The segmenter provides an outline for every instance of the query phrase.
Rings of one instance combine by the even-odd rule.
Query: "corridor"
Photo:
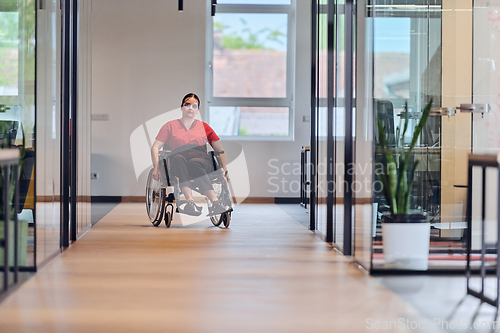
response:
[[[116,207],[67,250],[51,261],[0,304],[0,332],[273,332],[366,332],[368,320],[396,321],[400,318],[420,320],[418,312],[375,279],[366,275],[275,204],[245,204],[237,206],[229,229],[214,227],[208,220],[187,226],[179,225],[175,219],[170,229],[152,226],[147,219],[144,204],[122,203]]]

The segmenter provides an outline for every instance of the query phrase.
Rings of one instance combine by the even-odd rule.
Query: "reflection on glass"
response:
[[[318,7],[317,24],[317,48],[316,52],[317,62],[316,111],[316,123],[317,161],[317,186],[316,197],[317,201],[316,208],[316,228],[318,233],[326,236],[326,221],[327,199],[328,194],[327,171],[327,118],[328,120],[327,109],[328,75],[328,55],[327,51],[328,45],[328,19],[326,6],[320,4]]]
[[[218,14],[214,19],[213,82],[213,96],[218,97],[286,97],[287,39],[287,14]]]
[[[36,161],[36,264],[41,264],[59,251],[60,245],[60,120],[60,113],[58,101],[58,92],[59,82],[57,78],[59,55],[57,46],[58,42],[58,8],[55,0],[45,1],[46,9],[38,12],[37,19],[38,28],[37,32],[40,39],[37,49],[37,99],[36,112],[37,116],[36,129],[37,138]]]
[[[374,77],[374,97],[377,99],[397,99],[407,101],[410,96],[410,87],[409,83],[410,79],[410,37],[411,33],[410,22],[411,18],[387,18],[383,17],[374,19],[374,52],[375,56]],[[399,105],[403,104],[399,101]]]
[[[341,248],[343,248],[344,236],[344,183],[345,179],[344,175],[345,171],[345,144],[344,146],[345,138],[345,76],[345,16],[340,9],[344,8],[343,1],[337,1],[337,15],[335,15],[335,51],[334,56],[335,66],[333,71],[334,81],[334,88],[333,92],[335,104],[333,111],[334,119],[332,124],[333,128],[334,143],[333,152],[335,164],[334,173],[334,179],[335,185],[333,214],[334,234],[334,242]]]
[[[409,108],[414,111],[422,109],[432,97],[435,106],[440,106],[441,96],[441,12],[437,10],[436,6],[422,8],[409,3],[404,6],[390,7],[379,7],[374,12],[374,95],[376,99],[390,100],[398,110],[402,110],[405,102],[409,103]]]
[[[78,85],[80,90],[78,94],[77,119],[78,133],[91,133],[91,107],[90,102],[91,90],[91,74],[92,76],[91,55],[91,2],[87,1],[79,1],[79,42],[81,46],[79,49],[79,66],[78,71],[79,81]],[[91,181],[89,176],[91,173],[91,137],[88,135],[77,135],[78,167],[77,180],[78,184],[77,189],[77,237],[79,238],[87,229],[91,227],[91,204],[90,200],[91,194]]]
[[[210,107],[209,116],[210,125],[219,135],[226,136],[289,136],[289,109],[277,107]]]
[[[19,50],[18,46],[19,32],[19,14],[16,12],[0,12],[0,75],[0,96],[18,96]]]
[[[448,2],[455,10],[442,9],[441,0],[411,1],[398,5],[385,5],[385,1],[376,1],[372,15],[374,34],[374,85],[373,92],[375,113],[389,136],[389,144],[395,148],[400,147],[404,150],[408,147],[424,107],[431,99],[436,107],[455,107],[444,103],[463,96],[455,96],[455,72],[468,71],[459,65],[463,55],[472,53],[472,45],[460,44],[461,57],[456,57],[455,45],[444,43],[455,39],[457,13],[471,13],[470,9],[460,9],[458,3]],[[443,117],[435,115],[429,118],[415,147],[410,163],[420,160],[414,174],[410,205],[411,212],[425,212],[431,225],[430,252],[436,259],[429,262],[430,267],[463,267],[465,261],[456,255],[464,252],[464,199],[465,189],[459,187],[466,184],[456,176],[467,171],[459,163],[466,163],[466,156],[471,150],[469,144],[463,147],[451,140],[463,130],[466,137],[471,127],[469,122],[465,129],[459,129],[465,122],[465,116]],[[383,259],[380,217],[389,210],[381,191],[374,191],[374,198],[377,208],[373,261],[375,266],[384,267]],[[483,51],[488,48],[488,43],[479,42],[474,48],[474,53]],[[409,125],[406,135],[402,135],[405,116],[409,117]],[[474,79],[483,74],[477,71],[479,64],[475,62]],[[375,151],[375,163],[381,162],[381,155]],[[480,24],[488,23],[487,19],[473,20]],[[408,102],[408,113],[404,112],[404,105]],[[448,75],[443,74],[444,68],[449,71]],[[478,34],[476,42],[484,35]],[[456,64],[456,68],[450,67],[449,64]]]
[[[35,1],[29,0],[20,2],[15,0],[0,1],[0,136],[2,140],[10,138],[10,145],[21,149],[23,145],[27,152],[20,158],[19,205],[19,236],[20,246],[18,251],[19,263],[21,267],[34,267],[34,220],[33,216],[34,204],[34,174],[33,170],[35,157],[34,146],[34,118],[35,42]]]

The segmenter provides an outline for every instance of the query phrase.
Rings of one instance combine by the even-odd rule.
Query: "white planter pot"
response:
[[[429,243],[430,239],[430,223],[382,223],[383,241],[383,247],[385,262],[387,267],[392,268],[414,270],[428,270]]]

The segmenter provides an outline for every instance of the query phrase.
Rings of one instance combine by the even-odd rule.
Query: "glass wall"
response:
[[[91,162],[91,124],[91,108],[92,48],[92,14],[91,1],[79,1],[78,62],[78,93],[77,116],[77,165],[78,169],[77,176],[77,237],[79,237],[91,227],[91,190],[90,186]]]
[[[410,213],[425,213],[430,226],[429,270],[463,270],[465,263],[465,235],[472,233],[473,251],[479,251],[480,235],[477,212],[482,182],[479,174],[474,176],[472,184],[467,184],[467,161],[470,153],[498,153],[500,146],[498,119],[498,78],[495,65],[499,48],[496,44],[498,40],[499,8],[490,1],[416,0],[364,0],[356,2],[356,13],[350,13],[349,7],[355,2],[347,0],[325,1],[318,3],[316,38],[317,75],[315,101],[317,157],[317,195],[315,224],[317,231],[328,238],[330,224],[333,228],[331,242],[346,253],[350,252],[345,241],[351,241],[354,246],[352,253],[354,260],[373,272],[401,268],[386,264],[383,248],[382,218],[390,212],[379,178],[384,159],[377,145],[375,125],[379,119],[396,163],[400,163],[401,154],[411,152],[409,160],[416,168],[407,170],[408,184],[412,183],[409,199]],[[473,191],[473,228],[468,232],[466,222],[466,196],[469,185]],[[431,108],[430,115],[414,147],[410,149],[414,133],[428,103]],[[498,211],[494,204],[487,219],[492,231]],[[496,188],[488,186],[488,202],[496,202]],[[345,106],[352,100],[352,127]],[[490,105],[490,112],[477,112],[480,105]],[[332,190],[321,184],[331,180],[336,185]],[[350,30],[354,33],[353,48],[349,49]],[[474,102],[475,111],[465,106]],[[351,203],[347,190],[352,191],[353,199]],[[345,168],[351,161],[352,153],[354,165]],[[333,175],[328,175],[328,169],[330,164]],[[352,83],[354,90],[345,89]],[[488,183],[497,182],[494,176]],[[355,177],[350,181],[349,172]]]
[[[61,223],[69,225],[69,221],[61,221],[61,55],[61,5],[59,0],[36,1],[32,0],[0,0],[0,143],[3,148],[7,146],[16,147],[21,150],[19,190],[19,239],[18,256],[20,271],[35,271],[38,267],[61,251]],[[91,225],[90,212],[90,136],[91,92],[91,13],[90,2],[80,1],[79,16],[75,31],[78,42],[78,63],[77,104],[79,112],[72,114],[73,124],[77,123],[77,131],[73,131],[73,135],[78,134],[76,150],[72,156],[77,160],[77,167],[72,170],[78,177],[72,188],[77,188],[76,223],[77,235],[81,236]]]
[[[327,138],[328,112],[327,107],[328,85],[328,9],[327,0],[318,1],[317,17],[316,46],[317,69],[316,96],[316,109],[313,111],[316,112],[316,145],[317,149],[316,156],[317,161],[316,164],[317,186],[316,195],[317,204],[310,209],[316,209],[316,229],[318,233],[325,237],[326,233],[327,202],[328,192],[327,169]]]
[[[34,269],[35,261],[35,227],[33,215],[34,203],[34,176],[33,169],[35,161],[35,138],[34,134],[35,114],[35,26],[36,19],[34,0],[9,0],[0,2],[0,135],[3,147],[16,147],[21,149],[25,148],[25,154],[20,159],[20,180],[19,235],[19,245],[18,252],[20,270]],[[10,243],[13,244],[13,237],[11,237]]]
[[[472,62],[473,66],[472,81],[472,104],[487,104],[490,108],[490,112],[486,114],[477,113],[472,115],[472,151],[476,154],[500,154],[500,72],[496,65],[500,60],[499,28],[500,24],[500,3],[482,0],[474,0],[472,21],[473,27],[473,51]],[[486,184],[482,184],[481,170],[474,170],[472,188],[473,192],[472,223],[472,250],[478,253],[481,249],[481,203],[482,186],[486,187],[485,241],[489,244],[496,244],[498,240],[497,233],[498,223],[497,217],[499,213],[498,200],[499,194],[495,185],[498,184],[498,170],[490,168],[486,170]],[[490,257],[493,251],[487,248],[487,252]]]
[[[354,59],[346,54],[346,38],[353,30],[346,28],[345,11],[346,5],[344,0],[332,1],[324,0],[317,3],[316,48],[315,52],[317,64],[317,77],[315,98],[316,104],[315,112],[316,126],[316,174],[317,180],[316,195],[317,201],[316,206],[315,223],[317,232],[324,236],[326,240],[342,251],[344,250],[344,233],[345,227],[344,218],[345,198],[344,194],[346,183],[344,175],[346,168],[345,150],[346,136],[346,59]],[[348,104],[352,106],[351,97]],[[348,45],[352,45],[350,38]],[[349,88],[347,93],[351,94]]]
[[[354,134],[350,115],[354,110],[353,88],[355,83],[352,75],[354,68],[353,45],[354,27],[352,14],[346,20],[346,9],[350,13],[354,5],[354,1],[336,0],[318,1],[317,7],[316,48],[315,52],[317,61],[316,103],[315,114],[316,123],[317,173],[317,185],[316,192],[317,200],[315,220],[316,230],[337,248],[347,254],[352,252],[351,241],[345,247],[344,238],[351,238],[351,224],[344,221],[351,219],[351,173],[346,175],[346,171],[352,164],[353,155],[347,152],[351,151]]]
[[[366,36],[373,36],[373,105],[376,119],[380,119],[389,140],[388,144],[396,150],[408,151],[416,126],[420,120],[424,107],[431,101],[436,110],[442,107],[442,46],[443,35],[442,30],[442,2],[437,0],[396,2],[392,1],[375,0],[369,8],[367,22],[370,26]],[[431,252],[444,250],[452,245],[461,248],[461,237],[447,237],[440,227],[442,216],[441,196],[443,137],[442,120],[448,121],[438,111],[428,120],[412,153],[411,161],[421,161],[413,174],[413,188],[410,198],[410,212],[425,212],[431,224]],[[382,233],[382,215],[389,213],[389,208],[381,189],[373,192],[376,211],[373,250],[373,260],[374,268],[385,268]],[[382,155],[376,151],[374,157],[376,173],[377,165],[383,165]],[[408,130],[404,132],[405,116],[408,116]]]
[[[333,149],[334,177],[334,182],[335,186],[334,193],[333,218],[333,236],[334,242],[338,247],[342,249],[344,245],[344,227],[345,171],[345,128],[346,124],[345,113],[346,91],[345,87],[346,51],[346,31],[345,0],[337,0],[334,4],[335,8],[334,23],[334,65],[333,74],[334,78],[333,93],[334,102],[332,119],[333,123],[333,138],[334,145]]]
[[[354,118],[354,165],[353,170],[354,176],[352,188],[353,192],[353,225],[353,241],[354,245],[353,258],[366,269],[370,270],[374,219],[372,214],[376,211],[372,202],[373,188],[373,162],[372,158],[374,145],[373,136],[373,76],[366,73],[373,73],[373,20],[368,16],[367,1],[358,1],[357,11],[355,15],[356,38],[355,45],[355,87],[354,91],[356,98]]]
[[[69,226],[69,221],[61,221],[62,198],[61,189],[61,146],[62,136],[61,125],[61,13],[59,0],[41,1],[37,10],[38,19],[37,28],[37,83],[36,134],[37,142],[35,155],[36,159],[36,265],[41,265],[58,253],[61,248],[61,226],[63,222]],[[76,213],[75,230],[76,238],[80,237],[91,226],[90,205],[90,143],[91,81],[91,2],[80,1],[78,10],[79,14],[78,22],[77,87],[76,112],[72,114],[72,123],[76,123],[76,130],[71,131],[71,135],[76,135],[76,151],[71,153],[71,158],[75,158],[77,167],[73,172],[76,172],[76,204],[74,208]],[[64,139],[71,141],[71,137]]]
[[[36,130],[37,143],[36,154],[36,180],[36,237],[37,241],[36,264],[40,265],[60,251],[60,142],[61,138],[60,103],[60,18],[59,1],[52,0],[44,2],[44,7],[39,8],[37,30],[38,34],[37,61],[37,104],[36,113],[37,117]]]
[[[481,203],[477,199],[480,195],[479,189],[483,185],[479,174],[474,176],[472,184],[467,183],[467,161],[470,153],[497,153],[500,147],[495,124],[498,112],[495,66],[497,8],[489,1],[466,1],[460,2],[448,0],[406,1],[400,3],[376,0],[370,8],[367,22],[373,22],[373,95],[375,114],[381,121],[394,149],[408,150],[412,136],[426,104],[432,101],[433,109],[411,156],[412,161],[420,161],[412,177],[413,183],[410,205],[411,212],[424,212],[430,225],[429,270],[463,269],[465,265],[465,243],[467,232],[472,233],[473,251],[479,251],[480,230],[478,213]],[[373,248],[373,270],[390,268],[384,260],[381,216],[389,209],[381,192],[374,191],[374,200],[377,207],[376,227]],[[466,217],[467,189],[470,185],[473,190],[473,230],[467,230]],[[492,108],[488,113],[477,113],[462,107],[468,103],[487,104]],[[496,194],[493,187],[488,187],[490,202],[495,202]],[[496,218],[496,204],[487,221],[493,225]],[[409,117],[409,130],[402,136],[405,116]],[[379,154],[375,152],[374,159],[375,163],[381,162]],[[498,182],[494,176],[487,182]],[[479,264],[474,256],[472,265]],[[404,103],[409,103],[406,111]],[[366,28],[367,37],[370,31]]]

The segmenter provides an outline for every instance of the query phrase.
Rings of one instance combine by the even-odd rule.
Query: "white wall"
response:
[[[205,0],[184,0],[184,13],[177,12],[177,1],[153,0],[93,0],[93,80],[92,91],[93,95],[92,114],[109,114],[109,121],[92,121],[92,171],[98,173],[98,179],[92,181],[92,196],[137,196],[145,194],[146,171],[137,179],[134,171],[130,145],[130,136],[135,129],[154,117],[179,107],[181,98],[188,92],[196,92],[204,101],[205,25]],[[272,180],[281,187],[281,179],[285,179],[285,191],[273,192],[277,188],[268,183],[269,173],[275,171],[268,164],[271,159],[276,159],[272,164],[280,167],[286,163],[300,163],[300,146],[309,144],[310,122],[302,122],[303,116],[310,116],[310,0],[297,0],[297,37],[295,106],[295,140],[283,142],[241,141],[248,165],[251,186],[250,197],[299,197],[298,191],[292,192],[288,188],[298,189],[299,175],[275,175],[279,180]],[[295,167],[286,165],[285,172],[290,172]]]

